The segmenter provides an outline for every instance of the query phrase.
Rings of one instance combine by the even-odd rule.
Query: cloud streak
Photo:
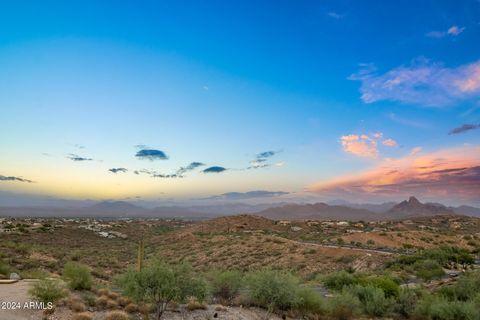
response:
[[[245,200],[259,198],[269,198],[276,197],[289,194],[289,192],[278,191],[255,190],[257,191],[241,192],[229,192],[218,195],[213,196],[203,199],[206,200]]]
[[[425,59],[418,59],[407,66],[400,66],[389,71],[383,74],[379,74],[371,69],[364,69],[350,76],[349,79],[361,82],[361,99],[366,103],[372,103],[383,100],[394,101],[409,104],[413,104],[431,107],[443,107],[453,105],[460,102],[474,99],[480,97],[480,61],[451,68],[446,67],[439,63],[433,63]]]
[[[462,126],[452,129],[449,133],[449,135],[451,135],[463,133],[480,128],[480,124],[463,124]]]
[[[223,167],[219,166],[212,166],[203,170],[202,172],[207,174],[210,173],[220,173],[226,171],[227,169]]]
[[[190,164],[177,170],[177,174],[179,175],[183,175],[188,172],[192,171],[200,167],[205,166],[205,164],[200,162],[191,162]]]
[[[168,157],[164,151],[153,149],[142,149],[137,152],[135,156],[140,159],[146,159],[151,161],[158,160],[166,160],[169,158]]]
[[[14,176],[8,176],[0,175],[0,181],[12,181],[28,183],[33,183],[33,181],[31,180],[20,177]]]
[[[450,36],[455,37],[461,34],[465,29],[465,27],[461,27],[454,25],[445,31],[441,31],[435,30],[437,31],[431,31],[425,34],[427,37],[440,39],[441,38],[445,38],[443,37]]]
[[[91,161],[94,159],[90,158],[89,158],[81,156],[74,154],[70,154],[66,157],[69,159],[73,161],[80,162],[87,161]]]
[[[183,167],[181,167],[174,173],[168,174],[158,173],[160,172],[145,169],[137,170],[134,171],[134,174],[138,175],[142,174],[146,174],[149,175],[154,178],[184,178],[186,173],[193,171],[198,168],[204,166],[205,166],[205,164],[201,162],[192,162],[188,165]]]
[[[412,152],[401,159],[385,159],[376,167],[354,175],[341,177],[336,179],[319,183],[308,190],[327,195],[338,197],[351,197],[359,199],[366,199],[382,196],[391,197],[406,196],[414,194],[419,196],[439,199],[448,198],[456,200],[477,201],[480,193],[480,146],[465,146],[459,148],[447,149],[425,154],[418,152]]]
[[[113,168],[109,169],[109,171],[116,174],[119,173],[124,173],[128,171],[126,168]]]
[[[250,166],[246,168],[249,169],[256,169],[263,168],[271,166],[270,164],[264,163],[266,162],[272,157],[279,153],[281,151],[265,151],[256,155],[254,159],[250,161]]]

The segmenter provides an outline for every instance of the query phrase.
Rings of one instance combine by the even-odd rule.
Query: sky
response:
[[[114,1],[3,1],[0,5],[0,188],[0,200],[33,198],[84,199],[131,199],[150,201],[208,201],[225,200],[258,201],[308,201],[341,199],[353,202],[379,202],[403,199],[413,194],[423,200],[455,204],[480,205],[480,0],[443,1],[340,1]]]

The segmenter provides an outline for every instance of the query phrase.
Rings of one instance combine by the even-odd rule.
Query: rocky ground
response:
[[[176,320],[207,320],[211,319],[232,320],[263,320],[267,319],[274,320],[280,320],[281,318],[275,315],[269,315],[263,310],[255,308],[225,307],[220,307],[217,305],[208,305],[205,310],[186,311],[182,312],[180,307],[177,311],[168,311],[164,314],[163,319]],[[0,303],[6,301],[19,303],[23,306],[25,302],[32,301],[28,294],[31,283],[29,280],[22,280],[12,284],[0,284]],[[16,310],[8,309],[0,309],[0,320],[43,320],[43,312],[39,310],[33,310],[21,308]],[[50,315],[47,319],[52,320],[66,320],[73,319],[74,313],[66,307],[58,307],[54,314]],[[93,320],[105,320],[106,312],[102,311],[100,312],[92,312]],[[139,320],[142,318],[138,316]],[[136,319],[134,315],[133,319]]]

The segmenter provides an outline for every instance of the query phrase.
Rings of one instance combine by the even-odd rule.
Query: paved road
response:
[[[299,243],[305,244],[323,247],[328,248],[337,248],[350,250],[371,253],[376,253],[380,254],[389,255],[397,254],[398,253],[389,250],[377,249],[371,249],[361,248],[349,246],[335,245],[315,243],[313,242],[301,242]]]

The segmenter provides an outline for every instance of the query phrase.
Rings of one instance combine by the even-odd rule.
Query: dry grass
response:
[[[112,311],[107,313],[105,319],[106,320],[129,320],[129,315],[126,313],[122,311],[116,310],[117,311]]]
[[[96,299],[96,305],[99,307],[103,308],[107,306],[107,304],[108,300],[109,302],[108,297],[104,296],[101,296]]]
[[[128,305],[132,302],[129,298],[123,297],[119,297],[117,300],[117,301],[119,305],[120,306],[124,307]]]
[[[119,306],[117,302],[115,300],[109,299],[108,301],[107,299],[106,307],[109,309],[117,309]]]
[[[94,315],[88,312],[81,312],[83,313],[78,313],[74,315],[73,316],[72,320],[92,320]]]
[[[203,310],[207,309],[207,306],[204,304],[198,301],[196,298],[192,297],[190,299],[189,297],[187,304],[186,303],[186,308],[190,311],[199,310]]]
[[[126,306],[125,305],[124,311],[130,313],[134,313],[139,311],[139,309],[137,305],[133,303],[131,303]]]

